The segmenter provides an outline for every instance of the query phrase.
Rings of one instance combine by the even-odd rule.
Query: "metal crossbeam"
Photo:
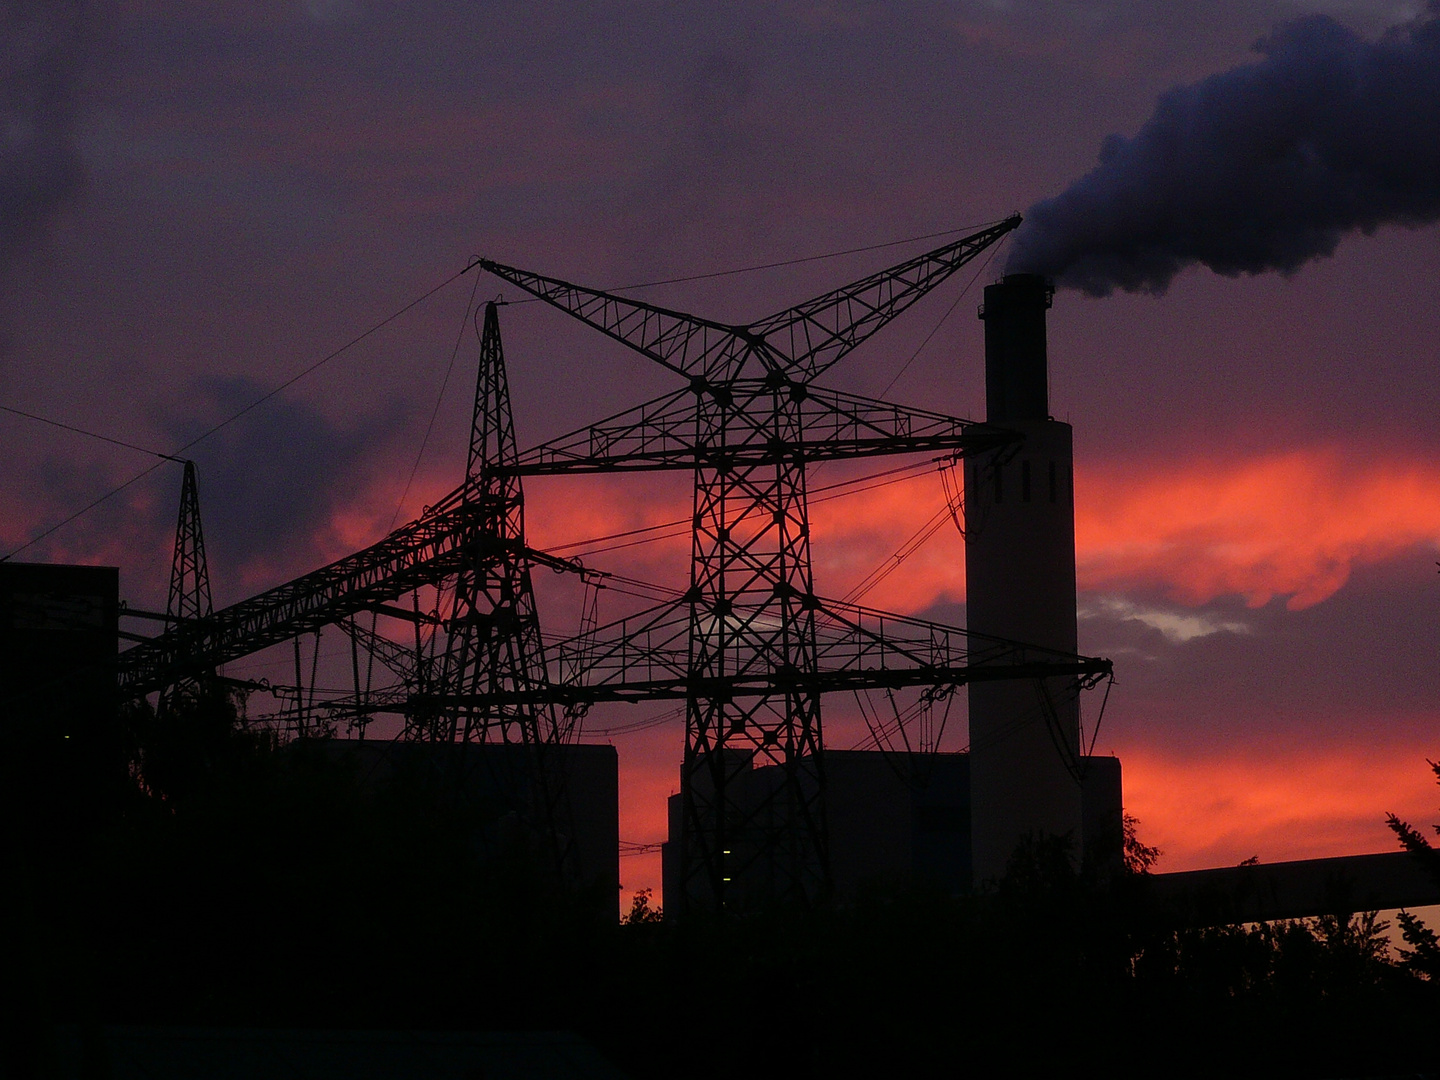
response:
[[[677,373],[704,379],[727,372],[749,344],[736,338],[739,328],[582,286],[483,259],[477,265],[486,270],[578,318],[605,334]]]
[[[798,457],[813,462],[888,455],[959,450],[973,454],[1019,440],[1016,434],[961,418],[813,386],[785,383],[785,392],[795,395],[802,442],[777,442],[769,429],[767,411],[776,391],[773,380],[737,380],[726,387],[734,413],[722,443],[697,437],[695,395],[689,390],[668,394],[532,448],[521,455],[514,471],[524,476],[709,468],[718,470],[794,463]]]
[[[370,547],[195,622],[181,626],[119,655],[119,689],[124,700],[156,691],[178,675],[199,672],[246,656],[438,581],[457,572],[465,546],[483,542],[476,534],[476,524],[484,517],[478,508],[464,504],[424,517],[401,528]],[[491,549],[504,546],[491,541]]]
[[[525,692],[501,692],[466,697],[448,704],[511,705],[527,702],[570,706],[683,698],[693,693],[739,697],[765,696],[786,685],[822,694],[920,686],[949,690],[974,682],[1068,678],[1087,686],[1111,674],[1111,662],[972,633],[961,628],[823,598],[813,599],[817,617],[817,666],[811,673],[778,670],[759,656],[737,673],[696,685],[689,669],[689,610],[684,598],[655,606],[553,646],[549,652],[564,676]],[[743,636],[739,625],[731,627],[737,640]]]
[[[746,328],[787,359],[805,380],[814,379],[903,311],[1020,224],[1020,215],[1014,215],[998,224],[760,320]]]
[[[796,371],[806,382],[827,369],[915,302],[1020,224],[1019,214],[1000,223],[748,325],[727,324],[483,259],[478,266],[582,321],[663,366],[694,380],[697,386],[727,384],[745,374],[746,366],[763,368],[765,373]]]

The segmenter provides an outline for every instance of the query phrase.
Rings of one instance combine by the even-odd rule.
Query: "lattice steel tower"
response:
[[[201,521],[195,463],[187,459],[184,464],[180,505],[176,530],[166,611],[166,630],[184,636],[198,634],[200,622],[213,614],[213,603]],[[159,707],[162,711],[171,707],[177,696],[198,693],[205,681],[205,674],[190,672],[161,690]]]
[[[541,635],[524,536],[524,497],[521,479],[513,470],[518,456],[496,304],[485,305],[478,375],[466,473],[460,500],[475,513],[470,540],[462,547],[445,642],[433,692],[443,698],[511,692],[524,696],[547,682]],[[454,704],[431,715],[418,714],[422,737],[444,740],[517,742],[534,744],[556,738],[553,709],[529,703],[513,705]]]

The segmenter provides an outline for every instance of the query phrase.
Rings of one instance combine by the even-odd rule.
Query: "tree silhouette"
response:
[[[1440,982],[1440,939],[1423,921],[1406,911],[1400,911],[1396,918],[1404,940],[1411,948],[1401,951],[1401,963],[1415,973],[1430,980]],[[1403,848],[1419,859],[1432,876],[1440,882],[1440,854],[1421,832],[1391,812],[1387,817],[1387,824],[1397,836]],[[1440,761],[1427,761],[1431,769],[1440,784]],[[1440,835],[1440,823],[1433,827]]]

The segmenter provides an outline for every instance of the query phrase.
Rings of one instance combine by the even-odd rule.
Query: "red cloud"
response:
[[[1182,603],[1199,604],[1224,595],[1239,595],[1255,607],[1281,595],[1295,611],[1333,596],[1356,567],[1383,561],[1422,546],[1440,548],[1440,467],[1408,457],[1373,460],[1336,445],[1222,460],[1157,461],[1152,458],[1082,465],[1078,471],[1076,537],[1080,589],[1091,591],[1157,590]],[[838,468],[823,478],[810,507],[816,587],[823,596],[842,597],[883,567],[891,570],[861,598],[869,605],[907,613],[964,597],[964,544],[946,509],[944,489],[934,470],[836,498],[822,489],[842,476]],[[688,575],[690,498],[687,475],[642,474],[529,481],[527,524],[530,543],[568,555],[584,552],[586,564],[680,587]],[[337,510],[306,545],[247,566],[222,568],[227,597],[257,590],[372,543],[386,531],[399,496],[400,475],[386,473],[367,495]],[[34,551],[32,558],[122,562],[118,531],[94,535],[82,529],[61,535]],[[403,511],[406,518],[449,489],[449,476],[427,474],[415,483]],[[8,538],[14,545],[50,516],[37,506],[14,506]],[[929,526],[934,534],[902,562],[894,554]],[[146,504],[129,511],[167,520],[174,512]],[[673,528],[618,538],[615,534],[677,522]]]
[[[1220,595],[1239,594],[1252,606],[1261,606],[1277,595],[1289,596],[1287,606],[1295,611],[1327,599],[1343,586],[1356,566],[1383,561],[1420,545],[1440,546],[1440,468],[1410,460],[1369,460],[1336,447],[1317,447],[1230,461],[1203,460],[1166,464],[1111,463],[1083,469],[1077,479],[1077,552],[1081,589],[1102,590],[1156,587],[1180,601],[1199,604]]]
[[[1157,589],[1184,603],[1199,604],[1223,595],[1239,595],[1254,607],[1282,595],[1295,611],[1333,596],[1357,566],[1379,562],[1422,545],[1440,547],[1440,468],[1412,459],[1369,460],[1336,446],[1322,446],[1239,459],[1157,462],[1153,459],[1081,465],[1078,471],[1076,535],[1079,582],[1081,590]],[[931,523],[935,534],[864,596],[867,605],[908,612],[964,596],[964,545],[947,512],[939,476],[928,470],[908,479],[839,498],[814,498],[811,515],[816,587],[824,596],[843,596],[879,568],[895,563],[894,554]],[[532,490],[528,523],[533,543],[550,546],[688,518],[690,506],[685,485],[641,476],[564,481]],[[681,530],[650,544],[600,551],[587,560],[600,567],[636,573],[664,564],[667,585],[683,580],[690,538]]]
[[[1434,746],[1378,746],[1369,738],[1351,745],[1310,746],[1294,749],[1250,745],[1206,756],[1191,750],[1173,756],[1156,747],[1132,746],[1122,751],[1126,809],[1141,819],[1140,839],[1160,847],[1165,854],[1158,870],[1169,872],[1235,864],[1256,854],[1265,862],[1398,850],[1397,840],[1384,823],[1389,811],[1422,827],[1439,817],[1434,776],[1426,766],[1426,753],[1435,754]],[[1435,730],[1435,717],[1415,726]]]

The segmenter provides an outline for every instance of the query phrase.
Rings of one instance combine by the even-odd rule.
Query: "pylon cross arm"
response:
[[[823,671],[923,671],[964,672],[963,679],[935,678],[933,683],[983,681],[1001,678],[1031,678],[1063,676],[1098,677],[1110,674],[1112,662],[972,632],[963,628],[817,597],[817,667]]]
[[[663,366],[689,378],[711,379],[720,373],[727,373],[751,347],[736,327],[490,261],[481,259],[478,266],[537,298],[556,307]]]
[[[1021,223],[1018,214],[1000,223],[786,309],[750,325],[749,331],[767,342],[800,380],[808,383]]]
[[[1021,223],[1018,214],[1007,220],[745,326],[731,325],[483,259],[477,265],[670,369],[701,385],[720,385],[749,374],[791,372],[807,383]]]
[[[549,651],[567,673],[563,680],[463,696],[443,704],[476,707],[681,699],[694,696],[716,699],[767,697],[797,689],[820,694],[870,689],[947,685],[1002,679],[1069,678],[1086,684],[1109,673],[1111,662],[976,634],[958,627],[821,598],[813,600],[817,615],[815,670],[804,671],[776,664],[767,652],[763,634],[741,634],[733,643],[753,655],[727,672],[700,675],[689,653],[688,630],[692,617],[722,619],[738,628],[753,611],[693,616],[683,596],[559,643]]]
[[[815,461],[909,453],[957,451],[962,455],[990,449],[1018,439],[1019,435],[960,418],[810,385],[797,400],[788,400],[788,390],[779,391],[788,424],[801,433],[796,439],[775,439],[776,391],[770,380],[738,380],[727,387],[730,410],[725,417],[723,442],[699,426],[695,396],[688,391],[676,391],[526,450],[510,468],[518,475],[558,475],[624,471],[744,467],[802,460]]]

